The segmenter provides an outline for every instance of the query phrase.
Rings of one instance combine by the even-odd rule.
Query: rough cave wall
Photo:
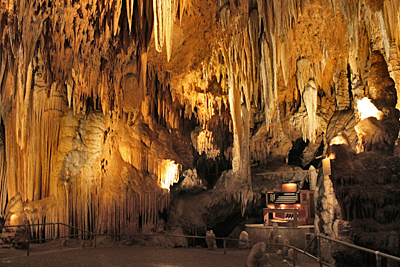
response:
[[[370,68],[368,72],[369,82],[369,96],[375,107],[369,107],[368,112],[377,111],[375,116],[361,116],[354,128],[358,137],[358,144],[355,149],[347,139],[339,135],[331,140],[328,150],[329,157],[332,161],[331,179],[337,201],[341,212],[336,212],[334,220],[334,235],[339,239],[378,251],[382,251],[394,255],[399,255],[399,213],[398,204],[400,200],[398,196],[398,179],[400,158],[394,155],[395,142],[398,138],[400,126],[400,113],[395,107],[398,101],[394,81],[389,76],[388,68],[385,60],[381,54],[373,51],[370,55]],[[363,255],[359,251],[355,252],[336,245],[332,245],[333,249],[332,254],[338,266],[346,266],[350,263],[361,262],[366,266],[371,265],[374,255]],[[359,104],[359,111],[363,114],[364,108]]]
[[[195,167],[196,152],[231,161],[234,177],[230,178],[228,190],[251,184],[251,163],[256,162],[266,163],[270,159],[287,158],[293,142],[299,138],[310,141],[304,166],[313,159],[314,152],[327,137],[326,131],[329,121],[337,111],[356,115],[358,99],[369,95],[368,64],[371,51],[380,51],[387,62],[391,77],[399,86],[399,0],[375,1],[304,1],[300,0],[274,1],[155,1],[143,0],[138,1],[66,1],[62,2],[40,1],[15,1],[1,4],[1,57],[0,76],[1,82],[0,107],[5,145],[0,151],[0,212],[4,215],[6,200],[20,193],[27,207],[31,206],[39,221],[61,220],[91,230],[109,232],[121,225],[134,228],[137,223],[136,217],[157,219],[157,213],[167,205],[161,186],[177,180],[181,171]],[[233,142],[224,140],[225,128],[233,134]],[[48,211],[40,201],[46,199],[53,204]],[[204,134],[190,134],[196,129]]]
[[[341,240],[393,255],[399,256],[399,213],[398,174],[400,161],[398,157],[377,151],[363,152],[357,155],[346,147],[341,148],[337,147],[332,150],[336,152],[337,157],[332,163],[332,173],[331,177],[341,213],[335,213],[334,236]],[[366,266],[375,266],[375,255],[364,253],[333,245],[331,252],[338,266],[345,266],[350,263],[362,262]]]

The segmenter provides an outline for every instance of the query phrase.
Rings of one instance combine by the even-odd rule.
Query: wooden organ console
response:
[[[264,225],[273,225],[274,222],[281,226],[289,226],[296,227],[300,225],[314,225],[315,213],[315,209],[314,190],[297,190],[297,184],[282,184],[282,192],[267,192],[266,199],[267,208],[263,208],[264,221]]]

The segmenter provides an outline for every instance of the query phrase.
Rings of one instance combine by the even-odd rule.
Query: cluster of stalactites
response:
[[[201,80],[191,83],[184,93],[183,102],[185,109],[185,117],[191,119],[192,115],[194,115],[196,119],[203,128],[212,128],[212,124],[215,123],[221,122],[226,125],[229,125],[232,130],[232,122],[231,117],[226,111],[230,108],[229,91],[227,69],[225,63],[222,49],[218,50],[213,50],[209,60],[202,63],[201,76]],[[218,84],[218,88],[213,93],[213,87]],[[202,103],[202,108],[199,108],[199,103]],[[214,119],[218,116],[218,120]]]
[[[178,90],[167,80],[162,83],[153,84],[148,81],[148,88],[147,86],[148,95],[142,105],[142,112],[145,117],[150,115],[155,118],[157,118],[157,122],[164,126],[169,130],[175,130],[184,126],[185,119],[194,120],[204,128],[210,129],[220,123],[231,126],[232,122],[229,112],[229,101],[226,83],[226,73],[223,63],[219,61],[218,54],[214,54],[202,70],[202,79],[193,81],[185,86],[182,91]],[[212,87],[211,82],[214,69],[220,69],[215,75],[217,84],[221,87],[221,91],[216,94],[208,87]],[[149,80],[155,79],[156,74],[153,70],[149,70]]]
[[[187,1],[185,0],[153,0],[154,24],[154,31],[155,47],[158,52],[162,52],[162,49],[165,44],[167,56],[167,60],[169,61],[171,57],[173,30],[174,24],[176,20],[178,9],[180,12],[179,17],[182,18],[183,13],[186,7]]]
[[[168,88],[164,89],[161,88],[158,93],[159,97],[157,97],[157,101],[156,106],[156,112],[160,123],[165,122],[165,127],[169,130],[174,129],[178,129],[182,125],[183,109],[180,103],[177,99],[173,99],[173,91]]]
[[[178,182],[180,177],[181,165],[177,163],[173,160],[167,158],[172,158],[171,154],[166,156],[165,151],[160,151],[160,147],[153,146],[151,151],[148,147],[144,147],[143,145],[137,144],[139,142],[134,142],[125,148],[121,147],[119,149],[122,159],[126,162],[130,164],[137,169],[141,171],[145,171],[157,177],[158,182],[158,186],[163,189],[169,189],[173,184]]]
[[[205,154],[207,158],[216,159],[220,154],[220,149],[215,145],[213,136],[213,132],[209,131],[208,129],[204,129],[201,127],[197,127],[196,129],[192,131],[191,136],[192,142],[194,147],[198,153],[200,155]]]
[[[271,127],[271,122],[279,123],[280,117],[278,98],[278,64],[284,72],[285,84],[295,69],[290,59],[289,48],[286,44],[280,44],[279,36],[294,25],[301,7],[301,1],[290,1],[283,3],[279,1],[257,1],[257,7],[250,7],[256,3],[245,1],[240,3],[237,9],[232,5],[222,4],[219,18],[223,32],[226,34],[227,38],[219,44],[225,68],[214,67],[212,71],[218,77],[227,77],[227,81],[229,96],[229,104],[232,121],[232,130],[234,134],[234,152],[237,162],[247,162],[249,158],[248,144],[252,105],[264,111],[267,129],[279,129],[279,127]],[[233,163],[234,168],[242,169],[247,174],[246,168],[240,164]],[[278,133],[271,133],[272,136],[278,136]],[[220,76],[226,70],[226,75]],[[235,21],[232,17],[239,17]]]
[[[6,66],[7,70],[17,77],[18,81],[10,94],[24,92],[25,96],[17,101],[30,101],[30,64],[39,53],[45,61],[46,70],[43,74],[49,89],[56,82],[67,86],[69,106],[74,108],[75,113],[86,109],[87,100],[93,101],[96,107],[104,106],[104,111],[121,109],[120,102],[121,95],[118,87],[122,70],[119,66],[123,65],[131,58],[137,58],[138,72],[138,79],[145,85],[147,62],[146,52],[153,31],[153,0],[123,0],[101,1],[84,0],[86,1],[66,1],[55,4],[45,1],[18,2],[12,1],[0,9],[8,18],[7,23],[1,32],[2,45],[1,50],[1,80]],[[19,122],[22,136],[24,135],[23,120]],[[18,142],[24,147],[24,138],[18,136]]]
[[[257,107],[260,103],[262,108],[265,110],[266,124],[269,130],[271,121],[280,119],[278,102],[278,65],[282,67],[285,83],[286,85],[293,72],[293,62],[290,61],[289,47],[278,38],[290,30],[292,26],[297,19],[298,13],[301,8],[302,1],[257,1],[257,8],[252,8],[250,12],[244,9],[242,16],[243,22],[234,21],[232,25],[232,14],[226,5],[221,8],[220,22],[224,31],[228,31],[228,29],[236,29],[231,32],[228,43],[222,45],[223,55],[226,61],[228,72],[228,79],[230,91],[230,104],[234,130],[238,135],[238,140],[240,145],[242,138],[242,105],[244,105],[249,112],[251,103],[254,103]],[[261,32],[262,23],[265,31]],[[242,5],[248,7],[249,3]],[[245,25],[242,29],[240,25]]]
[[[400,36],[400,2],[397,0],[373,1],[353,1],[339,0],[340,10],[343,14],[347,22],[347,28],[350,47],[349,48],[349,57],[348,63],[351,70],[351,84],[361,83],[365,87],[365,77],[363,77],[368,70],[368,59],[370,51],[380,51],[385,57],[388,65],[390,76],[394,79],[399,97],[400,95],[400,73],[398,56],[399,52]],[[354,100],[360,100],[365,96],[353,91]],[[354,110],[357,110],[357,101],[353,101]],[[400,99],[398,96],[398,102],[397,107],[400,106]]]
[[[192,119],[193,115],[197,122],[204,127],[212,126],[211,124],[220,122],[224,124],[229,125],[231,122],[229,114],[225,113],[230,104],[228,98],[225,96],[214,96],[209,93],[202,93],[198,94],[189,94],[192,96],[190,98],[184,101],[184,105],[185,109],[183,114],[185,118]],[[219,118],[216,122],[215,117]],[[199,107],[199,103],[201,103],[201,107]]]
[[[45,70],[41,52],[30,61],[25,77],[21,48],[18,64],[15,68],[18,76],[6,75],[2,82],[6,85],[3,92],[6,97],[1,100],[10,105],[8,95],[14,96],[11,108],[3,111],[8,113],[1,114],[4,120],[4,140],[8,140],[4,146],[7,152],[0,156],[8,164],[0,166],[0,185],[2,185],[1,195],[7,194],[11,197],[20,193],[24,201],[33,201],[48,197],[53,193],[57,183],[52,178],[52,163],[57,152],[62,117],[67,108],[65,101],[63,86],[55,82],[49,89],[45,80]],[[2,65],[8,63],[1,61]],[[6,170],[8,175],[3,174]],[[5,203],[1,204],[3,209]]]
[[[348,85],[361,79],[365,67],[363,62],[358,60],[364,57],[363,45],[360,40],[363,33],[362,27],[366,26],[375,49],[384,51],[387,58],[391,63],[391,75],[398,85],[400,74],[396,68],[398,64],[393,55],[399,52],[389,45],[399,43],[399,1],[385,1],[382,5],[382,9],[373,10],[372,4],[361,5],[361,1],[357,3],[345,1],[337,1],[326,2],[327,8],[333,9],[334,13],[342,12],[347,21],[348,36],[350,45],[349,58],[337,59],[332,77],[325,77],[326,62],[333,56],[328,53],[329,44],[321,45],[320,60],[316,62],[294,57],[290,52],[296,50],[294,45],[289,36],[306,7],[306,2],[301,0],[285,1],[257,1],[257,2],[257,7],[243,13],[242,18],[248,23],[239,23],[231,19],[234,15],[227,5],[221,7],[220,21],[223,30],[227,32],[232,28],[228,43],[223,45],[224,57],[227,63],[229,80],[231,112],[234,127],[240,144],[242,123],[241,104],[246,105],[252,101],[256,105],[260,103],[265,112],[266,129],[271,130],[271,121],[278,122],[282,115],[279,109],[279,103],[278,76],[282,75],[284,85],[300,91],[302,106],[307,111],[301,129],[304,139],[314,141],[320,130],[317,116],[318,110],[318,101],[317,94],[320,87],[328,85],[322,79],[330,79],[336,90],[337,110],[344,110],[350,108],[355,103],[350,98]],[[296,83],[291,82],[292,77],[296,77]],[[271,132],[272,137],[280,134]],[[257,88],[261,88],[261,94],[258,94]],[[264,97],[258,102],[259,95]],[[262,24],[264,31],[260,31]],[[359,22],[365,20],[365,24]]]
[[[70,228],[60,225],[40,225],[49,222],[58,222],[66,224],[95,233],[118,234],[132,234],[139,233],[141,227],[145,228],[149,225],[154,226],[160,221],[159,214],[169,207],[170,199],[169,193],[164,190],[160,191],[147,191],[137,195],[136,193],[112,195],[107,193],[91,184],[85,184],[87,187],[72,187],[68,192],[68,197],[62,193],[57,200],[49,198],[34,202],[25,203],[24,208],[24,212],[31,225],[30,232],[32,238],[42,239],[46,239],[73,234]]]

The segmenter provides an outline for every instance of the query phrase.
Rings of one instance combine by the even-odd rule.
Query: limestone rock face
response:
[[[371,65],[368,76],[369,96],[374,104],[380,109],[387,107],[395,107],[397,103],[397,93],[393,79],[389,75],[388,69],[386,61],[383,56],[379,51],[373,51],[370,56],[370,63]]]
[[[27,246],[26,240],[28,239],[30,232],[30,227],[25,227],[22,225],[28,225],[29,221],[24,213],[24,209],[21,197],[21,195],[17,195],[10,199],[6,212],[6,214],[4,226],[0,235],[0,246],[5,247],[26,248]]]
[[[195,193],[206,189],[207,187],[207,182],[202,179],[198,176],[197,171],[196,169],[192,170],[190,169],[185,171],[184,171],[182,175],[182,180],[177,190],[182,191]]]
[[[332,143],[332,139],[339,133],[341,133],[341,135],[345,134],[346,138],[351,146],[354,150],[357,148],[358,140],[357,133],[354,128],[357,123],[356,116],[352,110],[345,111],[341,111],[335,112],[331,118],[329,123],[327,129],[326,137],[327,143]]]
[[[3,18],[0,33],[0,216],[4,218],[11,199],[19,194],[24,207],[23,213],[31,223],[61,222],[90,231],[105,233],[136,233],[159,222],[161,214],[171,214],[170,200],[178,200],[184,194],[171,197],[171,188],[187,170],[197,170],[198,181],[207,181],[210,192],[203,192],[205,200],[200,202],[199,214],[205,211],[217,225],[233,214],[244,216],[251,201],[261,199],[253,189],[252,168],[276,170],[279,166],[289,163],[289,155],[298,153],[295,164],[304,168],[319,165],[327,144],[339,132],[345,132],[353,148],[356,139],[353,128],[358,119],[358,100],[368,96],[383,113],[398,105],[399,63],[399,0],[335,1],[304,1],[260,0],[256,1],[206,0],[79,1],[44,1],[7,1],[0,6],[0,14]],[[393,128],[386,134],[367,130],[360,124],[360,135],[367,150],[385,144],[390,150],[397,130],[394,118],[380,121],[387,129],[392,124]],[[205,229],[210,222],[194,219],[197,228]],[[216,214],[221,206],[229,207],[220,220]],[[186,220],[188,229],[193,219],[183,216],[170,221]],[[305,144],[301,151],[296,151],[297,139]],[[271,185],[278,185],[281,181],[272,179]],[[377,127],[381,125],[370,123],[366,128]]]
[[[370,117],[360,121],[354,128],[359,137],[361,147],[362,145],[361,151],[380,150],[385,150],[393,153],[395,142],[397,140],[400,127],[399,119],[400,117],[400,112],[396,109],[389,110],[385,110],[385,116],[380,120],[373,117]]]
[[[398,226],[400,222],[398,219],[398,203],[400,203],[398,191],[398,174],[400,170],[400,161],[398,157],[391,156],[384,152],[376,151],[364,152],[356,155],[349,151],[342,145],[332,146],[332,150],[335,151],[336,157],[332,162],[332,173],[331,178],[336,197],[340,207],[341,212],[340,219],[346,222],[340,223],[337,228],[338,238],[366,247],[388,253],[393,253],[392,244],[389,244],[390,236],[393,236],[394,230],[398,235]],[[339,261],[352,258],[350,252],[345,252],[347,249],[336,247],[333,255]],[[368,262],[369,256],[363,255],[364,261]],[[394,255],[399,255],[397,250]],[[374,258],[373,254],[370,259]]]

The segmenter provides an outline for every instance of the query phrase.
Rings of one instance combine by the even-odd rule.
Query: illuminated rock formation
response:
[[[395,106],[399,106],[399,61],[399,1],[350,0],[273,0],[269,1],[197,0],[40,1],[9,1],[1,4],[0,52],[0,216],[5,218],[7,202],[19,193],[24,206],[24,212],[31,223],[46,222],[64,222],[93,232],[116,233],[138,232],[146,225],[155,225],[170,203],[169,187],[180,180],[181,173],[196,168],[199,178],[207,180],[210,191],[203,194],[208,212],[216,209],[212,207],[230,201],[244,215],[249,204],[259,200],[258,192],[252,192],[253,170],[278,169],[270,163],[286,164],[293,160],[304,168],[312,164],[316,166],[330,139],[340,132],[347,134],[352,149],[356,148],[359,135],[366,150],[384,140],[391,149],[397,135]],[[358,100],[368,97],[386,116],[381,122],[394,125],[390,133],[371,136],[366,130],[355,132],[354,128],[358,120]],[[193,228],[208,226],[203,221]],[[299,143],[304,144],[301,150],[295,146]]]
[[[332,182],[337,201],[340,207],[340,215],[336,213],[334,219],[323,219],[326,223],[335,221],[334,233],[325,232],[345,241],[375,250],[384,251],[390,254],[399,255],[398,246],[398,228],[400,224],[398,217],[399,211],[397,207],[400,202],[398,195],[398,176],[400,169],[400,158],[392,155],[400,127],[400,112],[394,108],[397,102],[397,97],[393,81],[389,76],[386,65],[381,55],[374,52],[371,56],[372,63],[369,72],[369,95],[372,100],[366,98],[358,101],[359,121],[354,128],[358,136],[358,143],[357,150],[361,153],[356,154],[345,135],[340,138],[333,138],[328,149],[329,155],[332,159],[332,173],[330,177]],[[358,251],[344,249],[337,245],[333,245],[333,254],[338,266],[346,266],[350,263],[356,263],[368,266],[373,258],[373,255],[363,255]],[[337,208],[329,206],[331,210]]]

